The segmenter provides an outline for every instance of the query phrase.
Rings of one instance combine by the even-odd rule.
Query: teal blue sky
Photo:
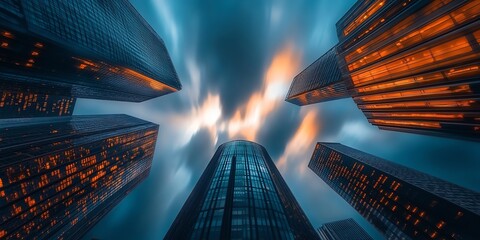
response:
[[[251,139],[266,147],[315,229],[326,222],[352,217],[376,239],[382,239],[380,234],[349,205],[307,167],[316,141],[338,142],[421,171],[476,191],[480,191],[480,145],[474,142],[385,131],[370,125],[351,99],[333,101],[300,108],[284,101],[292,77],[337,43],[335,24],[353,4],[354,0],[255,1],[169,0],[131,0],[132,4],[163,39],[168,49],[184,89],[179,92],[141,103],[133,103],[79,99],[74,114],[100,114],[123,113],[157,123],[160,127],[155,156],[150,176],[95,226],[83,239],[162,239],[218,146],[224,142],[235,139]]]

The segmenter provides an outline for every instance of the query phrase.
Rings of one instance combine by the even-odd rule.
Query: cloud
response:
[[[338,133],[338,138],[353,141],[364,141],[371,138],[375,137],[376,131],[379,130],[375,127],[371,125],[365,120],[356,120],[358,121],[353,121],[345,122]]]
[[[305,111],[302,113],[303,119],[300,125],[293,136],[288,143],[284,152],[277,162],[277,166],[281,172],[286,172],[288,167],[293,166],[297,173],[304,174],[306,170],[308,163],[306,165],[306,160],[309,160],[308,156],[311,155],[312,150],[314,146],[317,135],[320,129],[320,123],[317,118],[317,112],[313,110],[309,111]]]
[[[218,132],[217,123],[220,119],[222,112],[219,95],[215,95],[209,94],[200,106],[193,105],[189,111],[178,114],[172,114],[169,121],[176,125],[181,125],[182,127],[179,132],[178,137],[180,140],[180,145],[183,146],[187,144],[191,140],[192,136],[200,130],[200,129],[205,128],[209,130],[211,138],[216,143],[218,136]]]
[[[291,45],[287,45],[274,56],[264,75],[263,86],[259,91],[253,92],[246,104],[242,105],[236,110],[234,115],[228,122],[228,133],[230,138],[242,137],[248,140],[255,141],[259,130],[265,123],[266,118],[275,110],[278,108],[279,104],[284,104],[283,99],[289,87],[290,82],[293,77],[299,70],[300,60],[300,56],[296,53]]]
[[[281,104],[278,109],[265,118],[265,122],[268,123],[263,125],[259,130],[256,141],[267,149],[272,159],[277,160],[283,153],[290,138],[294,135],[296,130],[295,127],[299,125],[301,121],[300,108],[294,105],[290,104]]]
[[[265,13],[267,3],[243,1],[239,2],[225,1],[208,4],[203,1],[190,1],[189,4],[182,5],[182,10],[186,11],[187,16],[183,19],[185,34],[189,39],[187,45],[196,45],[193,50],[200,67],[204,70],[202,78],[201,94],[205,95],[209,92],[215,92],[219,93],[223,108],[223,114],[227,117],[231,116],[239,103],[244,102],[249,98],[250,94],[261,86],[261,80],[264,68],[269,56],[263,53],[268,49],[267,41],[268,25],[265,21]],[[195,41],[190,42],[190,35]]]
[[[204,169],[213,155],[215,150],[214,148],[216,143],[211,137],[211,135],[208,129],[203,128],[195,134],[192,138],[188,145],[187,145],[182,149],[181,154],[183,161],[182,161],[193,173],[194,171],[197,179],[202,171],[196,171],[199,170]]]
[[[176,21],[172,15],[172,12],[170,7],[165,0],[155,0],[157,1],[153,1],[154,5],[154,7],[158,12],[158,16],[160,17],[160,21],[162,24],[166,29],[172,41],[171,41],[173,45],[173,54],[178,54],[179,34],[179,32]]]

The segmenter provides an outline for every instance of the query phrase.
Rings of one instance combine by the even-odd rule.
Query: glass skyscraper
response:
[[[480,2],[468,0],[419,0],[415,1],[407,0],[398,1],[392,0],[367,0],[356,2],[353,6],[337,24],[337,33],[340,41],[336,46],[338,57],[338,65],[341,71],[345,86],[359,108],[364,112],[370,123],[377,126],[381,129],[476,140],[480,138],[480,116],[478,112],[479,107],[480,87],[478,80],[480,76]],[[325,77],[317,78],[311,81],[323,82]],[[336,74],[332,74],[331,79],[337,79]],[[328,74],[328,70],[323,70],[324,74]],[[317,102],[314,100],[305,104]]]
[[[158,125],[124,115],[101,115],[97,116],[85,116],[8,119],[2,120],[0,127],[0,239],[79,239],[95,224],[128,194],[137,185],[148,176],[154,152],[158,129]]]
[[[0,82],[0,118],[9,118],[36,117],[71,116],[73,112],[76,100],[76,98],[71,97],[69,93],[65,94],[59,89],[55,91],[41,91],[40,89],[45,89],[43,86],[35,84],[12,84],[9,82]]]
[[[359,226],[357,222],[350,218],[343,220],[326,223],[319,228],[318,231],[320,235],[321,240],[373,240],[373,238],[366,233],[364,229]]]
[[[181,86],[173,65],[163,41],[139,14],[127,0],[110,1],[94,0],[75,0],[67,1],[45,0],[5,0],[0,5],[0,80],[13,87],[34,84],[42,86],[37,89],[24,90],[23,95],[35,94],[52,96],[57,93],[61,96],[139,102],[180,90]],[[38,112],[39,117],[46,115]],[[21,104],[22,99],[15,99]]]
[[[349,76],[347,83],[353,98],[372,124],[376,125],[383,129],[447,136],[454,136],[478,140],[480,136],[479,106],[480,86],[477,80],[480,75],[480,2],[467,0],[415,1],[402,1],[372,0],[357,2],[350,12],[337,24],[340,41],[339,48],[341,64],[344,74]]]
[[[480,193],[472,191],[429,175],[345,146],[337,143],[317,143],[316,147],[309,164],[310,168],[353,207],[389,239],[448,239],[463,240],[478,239],[480,232],[478,225],[480,221]]]
[[[158,132],[158,125],[124,115],[72,116],[76,98],[87,98],[139,102],[180,90],[181,86],[163,41],[127,0],[110,1],[96,0],[6,0],[0,2],[0,120],[0,197],[0,239],[79,239],[117,204],[149,174]]]
[[[338,55],[336,47],[334,47],[327,52],[295,77],[291,85],[285,101],[293,103],[300,106],[304,105],[333,100],[349,97],[345,83],[343,80],[341,71],[338,63],[337,56]]]
[[[289,189],[266,150],[262,146],[252,142],[244,141],[232,141],[223,144],[219,147],[166,235],[164,239],[318,239],[318,236]]]

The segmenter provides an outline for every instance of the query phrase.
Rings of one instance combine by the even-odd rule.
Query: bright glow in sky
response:
[[[229,138],[234,139],[238,137],[244,138],[248,140],[255,141],[257,136],[258,130],[265,124],[265,120],[280,104],[284,104],[284,99],[290,85],[291,80],[300,69],[300,58],[291,45],[287,45],[277,53],[274,56],[270,64],[265,73],[261,90],[253,93],[247,102],[240,105],[235,114],[228,122],[228,130]]]

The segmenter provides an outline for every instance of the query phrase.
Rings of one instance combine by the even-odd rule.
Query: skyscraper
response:
[[[362,215],[389,239],[477,239],[480,235],[478,224],[480,220],[480,193],[475,192],[426,174],[336,143],[317,143],[316,147],[309,164],[310,168]]]
[[[0,239],[79,239],[148,175],[153,157],[158,130],[158,125],[124,115],[101,115],[94,116],[50,117],[30,119],[3,119],[0,128]]]
[[[6,82],[0,82],[0,118],[11,118],[34,117],[72,116],[76,100],[68,91],[64,92],[59,89],[55,89],[55,91],[51,91],[38,84],[19,84],[9,85],[12,83]]]
[[[299,105],[304,105],[349,97],[344,80],[342,78],[342,74],[339,67],[337,57],[338,54],[335,46],[309,66],[295,77],[292,83],[286,98],[286,101]]]
[[[262,146],[252,142],[244,141],[233,141],[221,144],[184,205],[166,235],[164,239],[318,239],[318,236],[292,194],[266,150]]]
[[[358,224],[357,222],[350,218],[348,219],[342,220],[326,223],[319,228],[318,231],[322,240],[373,240],[373,238],[366,233]]]
[[[47,94],[60,88],[66,90],[62,96],[139,102],[160,96],[182,88],[163,41],[138,13],[127,0],[110,1],[92,0],[74,0],[70,1],[40,0],[23,1],[19,0],[1,1],[0,11],[0,80],[12,86],[19,84],[40,84],[45,87],[37,95],[50,90]]]
[[[468,138],[478,140],[480,136],[479,106],[480,86],[477,80],[480,75],[480,2],[464,0],[456,1],[449,0],[441,1],[403,1],[403,5],[395,1],[377,0],[373,1],[357,2],[350,12],[337,24],[340,41],[340,57],[344,74],[348,76],[347,86],[351,90],[353,99],[365,114],[371,123],[381,128],[400,131]]]
[[[478,80],[480,76],[480,2],[465,0],[446,0],[436,1],[422,0],[414,1],[367,0],[357,2],[337,24],[337,33],[340,41],[336,46],[340,70],[346,87],[356,103],[371,123],[382,129],[476,140],[480,139],[480,116],[478,112],[479,107],[480,87]],[[314,80],[321,82],[324,78]]]

